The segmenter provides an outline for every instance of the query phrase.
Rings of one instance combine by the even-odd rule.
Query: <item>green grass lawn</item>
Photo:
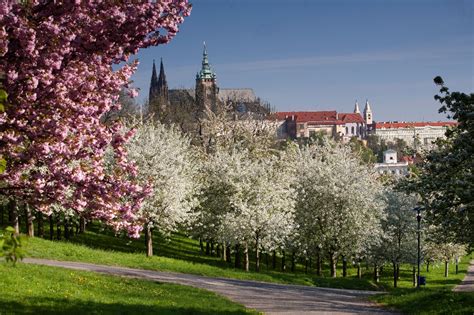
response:
[[[76,271],[53,267],[22,264],[18,264],[14,267],[0,262],[1,283],[0,288],[0,314],[137,314],[257,314],[257,312],[250,310],[225,298],[204,290],[180,285],[166,284],[149,281],[102,275],[90,272]]]
[[[455,275],[455,268],[454,264],[450,264],[448,279],[444,277],[444,265],[431,266],[428,273],[423,265],[421,275],[426,277],[427,285],[419,289],[413,288],[413,284],[411,278],[410,266],[404,266],[403,272],[398,288],[392,288],[392,269],[387,266],[384,270],[382,277],[384,286],[386,286],[390,294],[379,295],[372,297],[372,300],[389,307],[407,314],[474,314],[474,292],[466,293],[456,292],[452,292],[453,287],[462,281],[465,275],[470,260],[472,260],[473,256],[466,256],[461,261],[459,268],[459,273]]]

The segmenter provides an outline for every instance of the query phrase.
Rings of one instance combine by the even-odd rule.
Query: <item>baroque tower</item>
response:
[[[169,104],[168,87],[162,59],[161,58],[159,76],[157,76],[155,63],[153,60],[153,65],[151,81],[150,85],[149,98],[149,112],[154,114],[158,117],[163,116],[168,108]]]
[[[204,42],[202,65],[201,69],[196,75],[195,98],[199,113],[204,113],[208,111],[217,112],[218,108],[217,102],[218,102],[217,96],[218,90],[216,79],[216,74],[212,70],[209,64],[207,50]]]
[[[364,110],[364,118],[367,125],[371,125],[373,122],[373,117],[371,108],[369,103],[367,99],[366,102]]]

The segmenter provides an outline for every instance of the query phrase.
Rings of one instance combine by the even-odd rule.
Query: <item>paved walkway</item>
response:
[[[380,292],[323,288],[294,285],[285,285],[243,280],[204,277],[195,275],[135,269],[121,267],[98,265],[88,263],[70,262],[28,258],[23,261],[27,263],[46,265],[81,270],[91,271],[121,276],[145,279],[155,281],[181,284],[200,288],[215,292],[247,307],[270,314],[394,314],[365,299],[369,296]]]
[[[470,263],[467,274],[466,275],[462,282],[453,289],[453,291],[460,292],[474,292],[474,260],[471,260]]]

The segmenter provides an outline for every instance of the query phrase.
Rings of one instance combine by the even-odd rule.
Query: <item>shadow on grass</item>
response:
[[[161,314],[194,314],[198,315],[209,314],[225,314],[229,315],[248,314],[247,312],[231,310],[221,310],[223,309],[214,310],[211,308],[205,310],[191,307],[187,308],[177,306],[151,306],[139,304],[102,303],[87,301],[81,301],[57,298],[45,298],[33,297],[28,299],[27,304],[14,301],[6,301],[0,298],[0,314]]]
[[[262,262],[260,276],[253,276],[255,268],[255,263],[253,255],[250,255],[250,273],[246,273],[242,269],[236,268],[233,263],[228,263],[215,256],[205,255],[200,251],[199,243],[196,239],[191,239],[182,234],[178,233],[173,234],[169,240],[155,232],[154,239],[154,248],[155,256],[175,259],[188,262],[194,264],[201,264],[218,268],[224,270],[242,273],[237,278],[243,278],[265,281],[311,285],[322,287],[328,287],[367,290],[380,290],[380,287],[374,284],[370,278],[365,276],[361,279],[357,279],[355,275],[351,274],[346,278],[339,277],[334,279],[329,277],[329,269],[326,265],[323,271],[323,275],[328,277],[318,277],[313,273],[304,273],[304,266],[298,263],[294,272],[290,272],[289,257],[287,257],[287,271],[281,273],[281,257],[277,257],[276,269],[271,268],[272,256],[262,257]],[[97,223],[90,224],[86,233],[71,236],[68,243],[83,245],[93,249],[135,254],[142,255],[145,259],[145,243],[143,237],[137,240],[129,238],[125,236],[118,236],[112,231],[106,228],[103,228]],[[232,255],[232,262],[235,262],[235,255]],[[222,275],[224,274],[217,271],[216,276]],[[46,231],[45,235],[50,235]]]
[[[397,289],[392,289],[389,295],[385,295],[375,296],[370,299],[374,300],[395,308],[407,314],[472,314],[472,310],[474,309],[474,293],[463,293],[453,292],[449,289],[429,288],[412,289],[404,288],[399,288]]]

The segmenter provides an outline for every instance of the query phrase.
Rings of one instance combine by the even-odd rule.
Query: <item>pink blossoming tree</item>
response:
[[[5,172],[0,175],[0,194],[13,196],[47,214],[50,204],[57,204],[74,210],[79,214],[103,220],[118,230],[125,229],[132,236],[138,236],[141,228],[136,212],[144,198],[150,193],[150,188],[136,183],[137,167],[128,161],[124,144],[133,133],[121,134],[119,124],[104,125],[100,119],[103,115],[119,106],[117,101],[120,90],[128,85],[129,79],[137,66],[136,62],[127,62],[130,56],[137,53],[139,49],[166,43],[177,34],[179,26],[190,12],[191,6],[187,0],[147,1],[41,1],[7,1],[0,1],[0,74],[4,74],[1,84],[8,93],[8,103],[4,112],[0,113],[0,154],[7,162]],[[117,163],[113,171],[104,168],[104,154],[111,145]]]

